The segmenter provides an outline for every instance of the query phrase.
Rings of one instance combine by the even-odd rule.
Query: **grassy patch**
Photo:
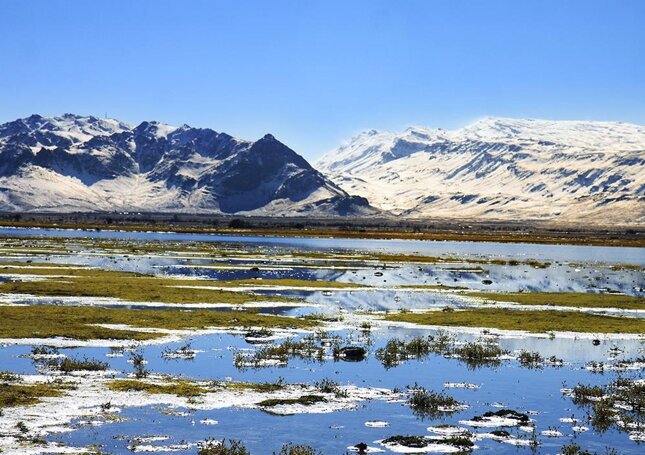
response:
[[[279,344],[265,346],[259,349],[252,354],[240,353],[236,354],[234,361],[235,366],[240,369],[249,368],[259,368],[268,364],[273,365],[275,362],[283,366],[287,364],[290,358],[299,358],[305,360],[313,360],[321,362],[324,358],[325,351],[324,347],[320,346],[311,338],[307,338],[299,341],[288,339]]]
[[[198,455],[251,455],[250,451],[248,451],[243,443],[237,440],[232,439],[227,441],[225,440],[220,440],[208,439],[210,440],[203,441],[198,444]]]
[[[589,420],[596,431],[603,432],[613,427],[620,431],[642,431],[645,426],[645,385],[639,380],[619,377],[609,384],[602,386],[589,386],[580,384],[573,388],[570,395],[575,404],[589,409]]]
[[[257,406],[264,407],[273,407],[281,405],[301,405],[308,406],[322,402],[326,401],[325,397],[318,395],[313,395],[304,395],[300,397],[296,398],[283,398],[269,399],[261,401]]]
[[[543,365],[544,361],[543,357],[541,356],[539,352],[534,352],[523,350],[518,354],[518,360],[521,365],[528,368],[539,368]]]
[[[464,310],[450,312],[436,311],[421,313],[398,313],[385,315],[384,319],[390,321],[405,322],[426,325],[465,327],[490,328],[505,330],[522,330],[532,332],[565,331],[588,333],[631,333],[640,334],[645,333],[645,319],[596,315],[573,311],[528,311],[517,310],[485,308]]]
[[[119,379],[111,381],[107,385],[108,389],[113,391],[126,392],[136,391],[137,392],[143,392],[151,394],[167,394],[188,397],[193,397],[202,395],[209,390],[202,386],[186,380],[175,380],[164,382],[149,382],[132,379]]]
[[[474,368],[482,366],[494,366],[501,363],[500,356],[508,354],[508,351],[502,349],[495,343],[489,340],[485,340],[478,342],[469,342],[460,347],[456,347],[451,353],[466,363],[469,367]]]
[[[573,292],[549,293],[545,292],[529,293],[491,293],[473,292],[466,295],[494,301],[516,303],[526,305],[551,305],[573,307],[600,308],[645,309],[645,298],[641,297],[611,294],[579,293]]]
[[[97,272],[97,269],[93,269],[82,265],[44,262],[0,262],[0,274],[17,275],[40,275],[44,276],[51,275],[60,275],[77,276],[90,275]]]
[[[56,384],[48,383],[32,384],[28,385],[2,382],[0,385],[0,408],[9,407],[25,406],[35,404],[39,402],[41,398],[48,397],[58,397],[63,395],[65,387]]]
[[[443,415],[450,414],[456,412],[461,404],[451,396],[439,392],[429,391],[422,387],[415,385],[412,389],[409,397],[408,402],[413,412],[417,417],[424,418],[428,417],[433,419]]]
[[[86,358],[80,359],[69,358],[65,357],[60,361],[53,361],[52,366],[64,373],[70,373],[76,371],[104,371],[108,368],[109,364],[106,362],[99,361],[95,359],[90,359]]]
[[[432,353],[437,354],[448,354],[452,347],[454,340],[446,334],[438,334],[438,336],[416,337],[407,342],[398,338],[389,339],[384,347],[376,350],[375,355],[385,368],[388,369],[406,361],[412,359],[420,360]]]
[[[266,382],[262,383],[240,382],[225,382],[215,381],[208,383],[198,383],[193,381],[176,379],[170,379],[163,381],[146,381],[138,379],[117,379],[108,383],[108,389],[115,391],[131,391],[144,392],[152,394],[168,394],[186,397],[193,397],[200,396],[206,393],[227,390],[229,391],[240,392],[252,391],[262,393],[269,393],[283,390],[287,385],[281,380],[272,383]]]
[[[313,447],[306,445],[294,444],[290,443],[282,446],[282,447],[279,453],[273,455],[323,455],[322,452],[317,451]]]
[[[228,382],[223,385],[227,390],[238,391],[242,392],[245,391],[253,391],[263,393],[268,393],[278,391],[284,389],[285,385],[283,381],[279,380],[275,382],[254,383],[246,382]]]
[[[42,338],[65,337],[83,340],[96,339],[131,339],[140,340],[151,339],[163,336],[163,334],[138,332],[135,328],[189,329],[200,329],[208,327],[234,327],[247,326],[272,328],[277,327],[289,327],[308,328],[316,325],[315,321],[279,316],[263,315],[250,312],[197,310],[190,311],[176,310],[149,310],[111,309],[96,307],[68,307],[39,305],[37,306],[0,306],[0,338]],[[134,327],[134,329],[122,330],[100,327],[92,324],[124,324]]]
[[[9,293],[28,294],[41,296],[82,297],[107,297],[136,302],[189,303],[216,303],[239,304],[261,301],[297,301],[296,299],[282,298],[218,289],[217,283],[205,280],[188,280],[158,277],[134,273],[91,269],[65,269],[65,275],[72,275],[68,278],[51,278],[41,281],[14,282],[0,283],[0,293]],[[32,269],[51,274],[60,275],[60,270],[52,269]],[[201,288],[186,288],[186,286],[198,286]]]

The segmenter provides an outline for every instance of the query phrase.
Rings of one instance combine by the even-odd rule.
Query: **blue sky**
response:
[[[269,132],[311,160],[358,132],[365,129],[399,130],[411,125],[454,128],[484,116],[611,120],[645,124],[645,1],[484,0],[416,1],[297,0],[289,1],[60,1],[0,0],[0,123],[35,113],[50,115],[68,112],[110,116],[134,123],[149,119],[211,128],[251,140]]]

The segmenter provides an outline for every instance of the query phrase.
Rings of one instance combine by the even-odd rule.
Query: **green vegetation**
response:
[[[469,368],[476,368],[482,366],[495,366],[501,363],[501,356],[509,353],[491,340],[480,340],[462,345],[455,343],[455,339],[445,333],[440,333],[435,336],[417,337],[408,342],[395,338],[388,340],[384,347],[377,350],[375,354],[376,358],[388,369],[410,359],[420,360],[432,354],[442,355],[446,357],[456,358],[466,363]]]
[[[301,405],[308,406],[322,402],[326,401],[325,397],[318,395],[308,394],[310,395],[304,395],[297,398],[284,398],[266,399],[257,404],[261,407],[268,408],[277,406],[282,405],[294,405],[298,404]]]
[[[322,455],[322,452],[316,451],[313,447],[306,445],[295,444],[289,443],[290,444],[283,445],[280,451],[277,455]]]
[[[22,379],[20,375],[13,373],[9,371],[0,371],[0,383],[20,382]]]
[[[641,334],[645,333],[645,319],[597,315],[574,311],[543,311],[484,308],[480,309],[457,310],[452,312],[432,311],[421,313],[394,313],[383,316],[387,321],[405,322],[423,325],[430,325],[464,327],[491,328],[506,330],[522,330],[532,332],[567,331],[585,333],[630,333]]]
[[[99,361],[95,359],[90,359],[86,358],[80,359],[66,358],[59,361],[55,360],[49,363],[50,366],[55,368],[64,373],[70,373],[76,371],[104,371],[108,368],[109,364],[106,362]]]
[[[554,293],[550,292],[504,293],[493,293],[473,292],[465,295],[496,301],[516,303],[526,305],[549,305],[588,308],[616,308],[636,310],[639,309],[645,309],[645,297],[640,297],[612,294],[583,293],[569,292]]]
[[[313,338],[306,338],[299,341],[288,339],[280,344],[264,346],[252,354],[247,354],[239,353],[235,355],[234,362],[235,366],[240,369],[251,367],[256,368],[270,364],[277,363],[281,365],[286,365],[291,358],[298,358],[306,360],[315,360],[320,362],[324,359],[325,349],[314,342]]]
[[[225,440],[215,440],[211,439],[199,443],[197,455],[250,455],[250,452],[246,448],[242,442],[232,439],[227,441]]]
[[[584,449],[580,446],[574,443],[570,443],[572,444],[567,444],[561,447],[559,453],[562,455],[601,455],[597,452],[592,452],[588,450]],[[618,455],[618,453],[615,449],[611,448],[606,448],[602,455],[613,455]]]
[[[518,360],[521,365],[530,368],[540,368],[543,364],[544,360],[542,356],[541,356],[539,352],[533,352],[522,350],[518,356]]]
[[[284,380],[280,379],[274,382],[253,383],[247,382],[231,382],[219,383],[218,385],[222,386],[228,390],[241,392],[249,390],[262,393],[268,393],[277,391],[281,390],[285,388]]]
[[[494,342],[490,340],[485,340],[478,342],[469,342],[462,346],[454,348],[452,351],[452,355],[464,361],[469,367],[474,368],[482,366],[494,366],[500,364],[501,360],[500,359],[501,356],[510,353],[506,350],[503,350]]]
[[[529,223],[519,226],[515,223],[500,223],[496,225],[485,223],[475,223],[468,227],[450,222],[429,225],[425,222],[412,226],[407,223],[389,223],[385,226],[369,222],[351,222],[337,226],[329,226],[329,220],[307,218],[307,227],[300,223],[273,219],[269,221],[253,218],[226,220],[201,219],[181,216],[177,219],[149,218],[143,217],[124,219],[110,215],[106,218],[75,214],[65,215],[26,215],[20,219],[3,217],[0,221],[1,226],[50,228],[54,225],[61,229],[140,231],[171,231],[179,233],[204,233],[263,236],[401,239],[453,241],[500,242],[504,243],[513,242],[543,244],[565,244],[631,246],[641,247],[645,246],[642,232],[622,229],[600,230],[563,225],[546,227]]]
[[[41,262],[13,262],[0,262],[0,274],[17,274],[40,275],[80,275],[85,272],[85,273],[95,271],[95,270],[82,266],[72,264]]]
[[[128,392],[134,391],[139,392],[145,392],[151,394],[168,394],[186,397],[194,397],[202,395],[209,390],[205,387],[186,380],[171,380],[164,382],[149,382],[132,379],[118,379],[109,382],[107,386],[111,391]]]
[[[426,357],[431,353],[440,354],[447,354],[451,348],[454,341],[451,337],[445,334],[438,334],[437,336],[417,337],[412,338],[409,342],[396,338],[388,340],[384,347],[379,349],[375,352],[375,356],[383,365],[387,369],[391,368],[410,359],[415,359],[419,360]]]
[[[424,436],[402,435],[396,435],[387,438],[382,441],[383,444],[390,445],[398,445],[414,449],[417,448],[421,449],[433,443],[450,445],[460,450],[459,453],[466,453],[472,451],[474,448],[474,443],[468,435],[464,435],[448,436],[440,438],[432,438]]]
[[[108,383],[108,389],[115,391],[132,391],[143,392],[151,394],[168,394],[186,397],[196,397],[211,392],[216,392],[226,390],[236,392],[240,392],[251,391],[263,393],[269,393],[285,389],[286,384],[282,381],[260,383],[213,381],[206,383],[180,379],[167,378],[161,381],[155,381],[135,379],[119,379],[113,380]]]
[[[65,275],[73,275],[64,279],[53,277],[40,281],[33,281],[0,283],[0,293],[9,293],[28,294],[40,296],[95,297],[107,297],[136,302],[189,303],[216,303],[239,304],[261,301],[299,301],[294,299],[265,296],[248,293],[218,289],[216,282],[204,280],[189,280],[157,277],[135,273],[90,269],[65,269]],[[56,269],[32,269],[39,270],[45,274],[61,274]],[[199,288],[191,288],[186,286],[199,286]]]
[[[589,409],[590,413],[590,422],[596,431],[603,432],[613,427],[620,431],[627,431],[631,428],[642,428],[645,423],[645,384],[638,379],[631,379],[619,377],[608,385],[596,386],[578,385],[572,389],[571,394],[572,401],[577,405]]]
[[[407,401],[416,417],[434,419],[440,416],[453,413],[458,410],[461,403],[456,400],[452,397],[446,394],[427,390],[415,384],[411,389],[411,393]]]
[[[333,394],[337,397],[348,397],[348,393],[340,387],[339,383],[329,378],[325,378],[320,381],[314,383],[315,388],[322,393]]]
[[[199,310],[188,311],[180,310],[150,310],[112,309],[96,307],[69,307],[37,305],[38,306],[0,306],[0,338],[43,338],[64,337],[82,340],[97,339],[124,339],[143,340],[161,337],[164,333],[146,333],[137,331],[136,328],[181,329],[201,329],[209,327],[287,327],[310,328],[317,324],[313,321],[308,321],[296,318],[259,314],[251,312]],[[122,330],[101,327],[94,324],[125,324],[133,328]]]
[[[0,408],[10,407],[25,406],[35,404],[39,402],[41,398],[50,397],[58,397],[63,395],[65,389],[69,389],[69,386],[62,386],[61,384],[49,383],[25,384],[5,382],[0,382]]]

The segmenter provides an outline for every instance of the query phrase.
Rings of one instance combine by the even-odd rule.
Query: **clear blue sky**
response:
[[[133,123],[153,119],[169,123],[208,127],[247,139],[256,139],[268,131],[311,160],[363,129],[400,130],[410,125],[455,128],[483,116],[611,120],[645,123],[645,1],[543,0],[476,1],[344,0],[241,1],[148,1],[0,0],[0,123],[35,113],[49,115],[67,112],[110,116]]]

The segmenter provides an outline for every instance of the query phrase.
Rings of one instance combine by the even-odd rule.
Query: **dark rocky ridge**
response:
[[[193,128],[186,125],[176,128],[156,122],[144,122],[134,128],[119,121],[66,114],[59,117],[47,118],[36,115],[0,125],[0,210],[28,210],[75,211],[93,207],[97,210],[158,210],[222,213],[254,213],[266,215],[286,215],[312,212],[321,215],[363,215],[375,212],[364,198],[352,197],[315,169],[302,157],[269,134],[254,142],[241,140],[206,128]],[[41,186],[42,193],[33,192]]]

